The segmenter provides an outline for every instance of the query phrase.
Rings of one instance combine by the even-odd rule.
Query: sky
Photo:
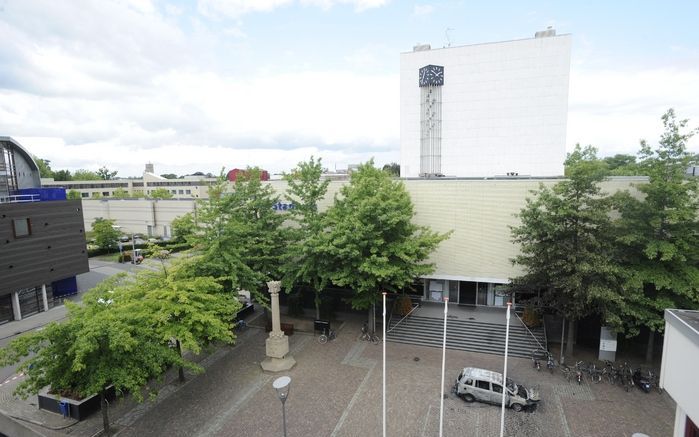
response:
[[[12,136],[36,156],[50,160],[53,169],[96,169],[105,165],[123,177],[141,175],[146,162],[154,162],[156,173],[185,174],[260,165],[272,173],[287,171],[311,156],[320,157],[330,171],[373,158],[378,165],[399,161],[399,54],[422,42],[440,47],[527,38],[548,26],[573,35],[567,141],[568,152],[578,143],[598,147],[600,156],[637,152],[642,137],[655,145],[662,130],[661,115],[671,107],[692,126],[699,126],[699,31],[695,22],[699,12],[697,1],[512,1],[286,0],[184,0],[167,2],[156,0],[0,0],[0,136]],[[690,142],[691,151],[699,152],[699,137]]]

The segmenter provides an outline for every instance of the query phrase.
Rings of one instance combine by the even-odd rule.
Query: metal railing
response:
[[[414,303],[410,305],[412,306],[412,307],[410,311],[399,320],[392,328],[387,330],[386,332],[388,333],[392,331],[394,329],[405,319],[409,316],[420,307],[420,303]],[[388,324],[386,325],[390,326],[390,318]]]
[[[5,203],[17,203],[36,202],[40,202],[40,196],[37,194],[25,194],[21,195],[0,196],[0,204]]]
[[[527,331],[532,337],[534,339],[541,349],[548,351],[548,348],[543,346],[539,341],[538,339],[527,326],[516,312],[514,312],[515,315],[520,322],[525,328]]]

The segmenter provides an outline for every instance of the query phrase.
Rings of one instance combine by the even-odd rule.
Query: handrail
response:
[[[22,195],[14,195],[4,196],[0,197],[0,203],[17,203],[32,202],[36,202],[40,201],[40,196],[36,194],[24,194]]]
[[[417,309],[421,306],[420,305],[419,303],[415,304],[410,304],[412,305],[412,309],[402,318],[396,324],[393,328],[387,330],[386,332],[388,333],[390,332],[396,327],[406,318],[410,315]],[[389,325],[390,327],[390,322]]]
[[[543,346],[536,337],[527,326],[515,311],[514,313],[515,315],[529,333],[534,339],[537,343],[541,349],[548,351],[548,348]]]

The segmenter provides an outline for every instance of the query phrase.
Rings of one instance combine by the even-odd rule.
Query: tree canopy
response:
[[[99,178],[105,180],[109,180],[114,179],[118,172],[116,171],[110,171],[107,167],[103,166],[102,167],[98,169],[96,173]]]
[[[511,261],[525,270],[523,274],[511,280],[513,290],[527,290],[541,292],[545,304],[558,309],[569,321],[567,353],[572,353],[574,322],[586,315],[597,312],[606,317],[609,323],[620,324],[614,309],[622,303],[618,291],[619,269],[613,257],[609,204],[599,185],[605,179],[606,165],[596,157],[596,150],[591,147],[582,148],[578,145],[565,161],[569,179],[559,182],[551,188],[541,185],[519,214],[520,225],[512,228],[513,242],[520,246],[520,253]]]
[[[630,334],[638,333],[640,327],[645,326],[654,332],[664,328],[663,311],[667,308],[699,309],[699,222],[696,217],[699,206],[699,178],[687,177],[686,171],[689,166],[696,163],[697,156],[687,151],[687,141],[697,133],[697,129],[687,129],[688,120],[678,120],[673,110],[669,110],[662,118],[664,129],[657,146],[654,150],[645,140],[641,142],[638,163],[639,173],[649,177],[648,183],[637,184],[635,188],[641,193],[637,197],[627,191],[616,195],[614,204],[620,215],[616,228],[619,247],[618,256],[622,261],[626,273],[625,287],[628,303],[623,315],[624,325]],[[652,334],[649,340],[647,359],[652,353]]]
[[[322,221],[323,232],[312,237],[312,246],[316,247],[319,255],[319,271],[327,272],[327,279],[338,285],[352,288],[354,292],[351,303],[355,309],[369,308],[377,301],[383,291],[400,291],[417,277],[426,275],[434,271],[434,264],[427,262],[430,253],[450,234],[439,234],[412,222],[414,211],[410,197],[402,182],[391,178],[389,174],[374,167],[373,161],[368,161],[351,174],[350,183],[344,186]]]
[[[99,180],[101,179],[99,175],[95,172],[89,170],[83,169],[78,169],[73,172],[73,180],[79,181],[88,180]]]
[[[245,289],[254,294],[259,302],[266,302],[267,298],[262,292],[266,282],[279,279],[282,274],[282,264],[285,251],[287,230],[281,227],[286,215],[275,210],[273,206],[279,202],[279,197],[270,185],[261,183],[259,168],[249,168],[231,186],[222,173],[217,182],[209,188],[209,198],[201,201],[198,210],[198,228],[193,242],[203,255],[196,267],[198,274],[212,276],[224,281],[231,290]]]
[[[320,318],[320,293],[328,283],[325,273],[320,269],[323,264],[321,259],[322,255],[312,243],[319,241],[312,238],[324,230],[322,221],[325,214],[319,211],[318,203],[324,198],[330,181],[320,179],[323,172],[321,159],[316,160],[312,156],[308,162],[301,162],[289,173],[284,175],[284,179],[288,184],[286,198],[293,203],[293,208],[289,212],[290,218],[296,226],[291,226],[288,233],[290,242],[287,247],[285,264],[284,285],[288,289],[297,284],[306,284],[312,288],[315,294],[316,318]]]
[[[169,199],[173,198],[173,194],[167,189],[165,188],[156,188],[150,192],[149,197],[155,199]]]
[[[101,218],[96,218],[92,225],[92,230],[94,234],[95,242],[97,246],[103,249],[110,249],[118,247],[118,239],[120,235],[120,231],[114,228],[114,220],[109,220]]]

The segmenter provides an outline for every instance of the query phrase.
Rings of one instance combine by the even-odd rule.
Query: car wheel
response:
[[[471,394],[467,394],[469,393],[460,395],[463,400],[470,403],[475,401],[475,397]]]
[[[513,403],[511,407],[515,412],[519,412],[522,411],[523,407],[522,405],[518,403]]]

